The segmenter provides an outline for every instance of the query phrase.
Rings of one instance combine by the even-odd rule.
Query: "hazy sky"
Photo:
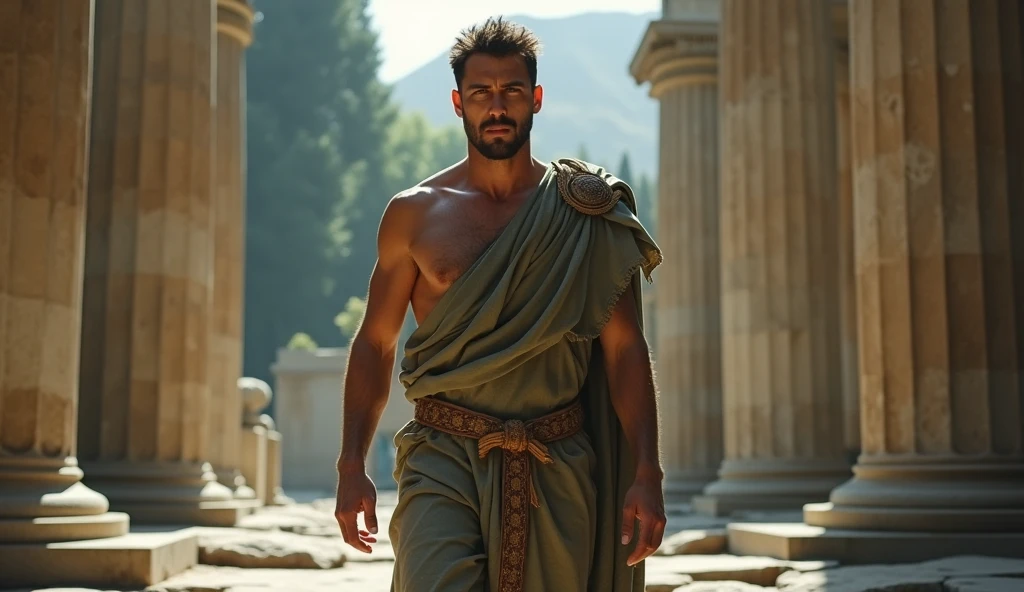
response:
[[[503,14],[539,17],[557,17],[592,11],[609,11],[643,13],[661,10],[662,0],[515,0],[511,2],[507,0],[370,0],[370,9],[375,27],[379,32],[383,63],[380,74],[384,82],[391,82],[414,70],[449,48],[455,37],[462,28],[489,17]]]

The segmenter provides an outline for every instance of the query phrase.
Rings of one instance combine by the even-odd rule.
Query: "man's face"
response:
[[[540,110],[543,92],[540,86],[531,89],[529,75],[525,61],[521,56],[496,57],[484,54],[475,54],[468,59],[460,89],[453,91],[452,96],[456,112],[462,119],[469,142],[485,157],[492,160],[503,160],[513,157],[529,139],[533,121],[533,115]]]

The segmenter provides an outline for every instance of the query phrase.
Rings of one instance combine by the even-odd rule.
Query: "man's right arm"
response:
[[[365,459],[381,416],[387,403],[396,356],[398,340],[417,276],[417,269],[411,255],[410,247],[415,219],[412,205],[406,198],[396,197],[387,206],[380,225],[377,242],[378,258],[371,276],[364,317],[351,342],[343,395],[342,445],[337,467],[339,475],[336,513],[344,540],[357,549],[367,552],[377,528],[375,512],[376,492],[365,472]],[[369,533],[359,531],[356,525],[356,514],[365,512],[364,520]]]

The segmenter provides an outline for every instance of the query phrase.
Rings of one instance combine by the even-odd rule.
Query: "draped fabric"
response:
[[[585,415],[585,431],[548,445],[554,464],[533,464],[533,480],[540,508],[531,508],[525,574],[525,590],[640,592],[644,588],[643,564],[630,568],[625,562],[633,547],[620,544],[623,496],[634,480],[634,460],[612,406],[598,337],[623,293],[631,289],[642,325],[641,274],[648,279],[661,260],[660,250],[637,219],[635,199],[630,188],[601,167],[586,166],[619,193],[615,207],[600,216],[581,213],[558,190],[556,167],[550,165],[539,187],[474,264],[448,290],[406,343],[400,378],[410,401],[429,396],[499,418],[530,421],[581,398]],[[412,421],[396,435],[399,500],[390,528],[397,559],[392,589],[402,592],[425,590],[497,590],[500,556],[501,455],[478,458],[476,440],[441,433]]]

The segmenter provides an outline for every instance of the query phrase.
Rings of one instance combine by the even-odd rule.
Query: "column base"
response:
[[[849,477],[849,466],[841,460],[823,461],[779,460],[728,460],[723,462],[719,475],[719,479],[706,487],[702,495],[694,498],[693,507],[697,513],[710,516],[727,516],[737,511],[766,510],[799,510],[804,504],[828,500],[830,491]]]
[[[1001,459],[977,460],[966,464],[962,458],[938,457],[902,457],[884,456],[864,458],[853,468],[854,477],[835,489],[829,497],[830,503],[809,505],[804,508],[804,518],[807,525],[831,528],[895,531],[952,532],[1024,532],[1024,463]]]
[[[218,482],[231,490],[234,498],[246,500],[256,499],[257,495],[255,490],[247,484],[245,478],[237,468],[230,469],[217,469],[216,472]]]
[[[81,480],[83,473],[74,457],[52,458],[5,456],[0,459],[0,543],[41,543],[84,540],[120,536],[128,532],[129,520],[126,514],[108,512],[109,506],[107,498],[83,484]]]
[[[113,509],[130,514],[133,524],[142,524],[216,526],[233,526],[242,517],[261,505],[257,499],[236,499],[232,490],[218,482],[209,463],[137,462],[93,462],[87,465],[88,483],[107,496]]]
[[[42,544],[0,544],[0,570],[3,587],[54,587],[65,586],[115,588],[143,588],[163,581],[196,565],[198,558],[197,536],[192,531],[178,531],[167,533],[133,533],[108,539]]]
[[[664,483],[664,494],[666,503],[687,503],[696,496],[700,495],[704,488],[715,480],[716,472],[712,470],[703,472],[691,471],[668,471]]]
[[[978,555],[1015,558],[1024,558],[1024,532],[1012,533],[978,533],[897,532],[829,529],[805,524],[735,523],[728,526],[728,545],[730,554],[761,556],[794,561],[832,559],[846,565],[881,563],[889,564],[917,562],[959,555]]]

